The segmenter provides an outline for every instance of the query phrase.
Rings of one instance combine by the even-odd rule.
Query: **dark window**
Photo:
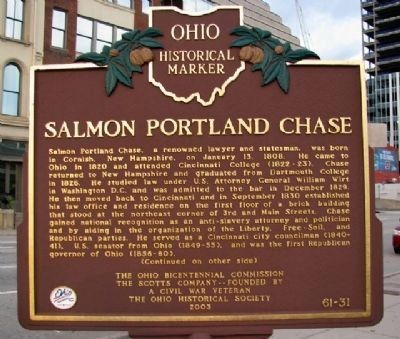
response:
[[[161,6],[172,6],[179,7],[177,8],[183,9],[183,0],[162,0],[161,2]]]

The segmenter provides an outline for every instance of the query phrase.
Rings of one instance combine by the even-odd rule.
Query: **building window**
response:
[[[19,112],[20,85],[20,76],[21,78],[20,70],[17,65],[11,63],[5,66],[3,74],[3,84],[2,107],[2,113],[7,115],[18,116]]]
[[[16,190],[15,192],[16,184],[16,163],[0,161],[0,200],[1,208],[12,208],[13,202],[15,200]]]
[[[117,41],[122,39],[122,35],[127,32],[130,31],[125,29],[119,28],[117,27],[115,30],[116,34],[115,35],[115,39],[112,41]]]
[[[77,27],[76,50],[77,54],[85,53],[93,51],[100,53],[104,46],[110,46],[113,42],[121,39],[122,34],[128,31],[128,30],[105,23],[99,22],[89,19],[81,17],[77,17]]]
[[[19,141],[15,141],[3,139],[0,143],[0,208],[14,209],[16,211],[21,211],[22,207],[22,158],[25,151],[25,142]]]
[[[132,8],[132,1],[130,0],[107,0],[108,2],[116,4],[120,6],[126,7],[128,8]]]
[[[149,14],[149,9],[152,4],[152,0],[142,0],[142,13],[147,14]]]
[[[52,36],[51,45],[54,47],[61,48],[65,48],[66,46],[66,20],[67,16],[65,11],[54,9],[52,15]]]
[[[79,17],[77,19],[77,32],[76,47],[76,51],[79,53],[83,53],[90,52],[92,49],[93,27],[93,21],[85,18]]]
[[[178,9],[183,9],[183,0],[161,0],[161,6],[174,6],[180,8]]]
[[[7,0],[6,19],[6,24],[5,33],[6,37],[14,39],[21,40],[22,38],[23,14],[23,0]]]
[[[110,25],[102,23],[97,22],[96,25],[96,32],[95,37],[96,35],[95,47],[95,51],[100,52],[101,52],[104,46],[111,46],[111,45],[113,41],[113,27]]]
[[[184,1],[183,5],[183,9],[190,12],[206,11],[209,10],[214,7],[214,4],[207,0],[196,0],[192,1]]]

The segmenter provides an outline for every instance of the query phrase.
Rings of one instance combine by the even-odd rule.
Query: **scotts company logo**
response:
[[[175,101],[188,103],[194,99],[204,106],[211,105],[218,96],[222,96],[227,88],[245,69],[246,62],[252,65],[251,70],[261,72],[261,85],[263,86],[275,81],[285,93],[289,91],[290,77],[287,64],[296,62],[306,58],[319,58],[316,54],[306,49],[293,50],[289,43],[283,42],[273,37],[270,32],[256,28],[244,27],[242,21],[243,16],[242,7],[236,6],[228,7],[216,7],[209,12],[195,13],[187,13],[174,7],[154,7],[150,13],[149,28],[143,31],[133,30],[122,35],[122,39],[109,46],[105,46],[101,53],[90,52],[79,56],[76,61],[89,61],[101,66],[107,66],[105,81],[105,88],[107,95],[111,95],[119,83],[133,88],[133,74],[142,72],[143,65],[149,63],[149,81],[156,86],[166,95],[172,97]]]

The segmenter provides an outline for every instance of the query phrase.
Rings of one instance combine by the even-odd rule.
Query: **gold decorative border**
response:
[[[36,313],[35,300],[35,268],[34,213],[35,209],[34,194],[35,185],[34,142],[34,110],[35,106],[34,97],[35,72],[43,70],[53,70],[99,68],[92,64],[54,65],[32,67],[31,72],[30,103],[30,118],[28,176],[28,239],[29,257],[28,261],[29,279],[29,312],[31,321],[72,322],[131,322],[144,323],[167,322],[171,323],[188,322],[198,323],[203,322],[261,321],[274,320],[278,321],[285,320],[298,320],[358,318],[368,318],[372,315],[371,238],[370,171],[368,141],[367,110],[366,104],[365,73],[362,61],[350,61],[346,62],[334,61],[310,61],[306,60],[290,67],[305,66],[309,67],[318,66],[329,66],[333,67],[340,66],[359,67],[360,73],[360,82],[361,116],[363,143],[365,202],[364,200],[365,212],[365,309],[361,311],[341,312],[285,313],[261,314],[237,314],[231,315],[227,314],[213,315],[144,315],[138,316],[116,315],[71,315],[67,316],[57,315],[41,315]]]
[[[237,79],[241,72],[245,70],[245,62],[240,60],[240,67],[238,67],[233,75],[231,76],[219,87],[214,88],[208,100],[202,99],[199,92],[195,92],[187,96],[179,96],[172,92],[166,89],[163,84],[155,79],[153,75],[153,62],[149,62],[149,82],[160,89],[163,94],[169,97],[172,97],[174,101],[178,102],[189,103],[194,99],[198,102],[203,106],[209,106],[213,104],[217,96],[224,96],[227,86]],[[221,9],[238,9],[239,13],[240,25],[243,25],[243,6],[217,6],[207,11],[197,12],[189,12],[181,10],[176,7],[164,6],[162,7],[151,7],[149,15],[149,27],[153,27],[153,11],[166,11],[164,10],[174,11],[184,15],[193,16],[201,16],[209,14],[217,11]]]

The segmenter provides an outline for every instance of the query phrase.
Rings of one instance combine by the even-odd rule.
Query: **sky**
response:
[[[302,10],[303,18],[307,32],[309,33],[310,46],[308,48],[319,55],[322,60],[343,60],[362,59],[362,35],[361,30],[362,26],[361,19],[360,0],[298,0]],[[293,35],[297,36],[303,43],[302,33],[296,9],[295,0],[264,0],[270,5],[271,11],[281,16],[283,23],[291,29]]]

